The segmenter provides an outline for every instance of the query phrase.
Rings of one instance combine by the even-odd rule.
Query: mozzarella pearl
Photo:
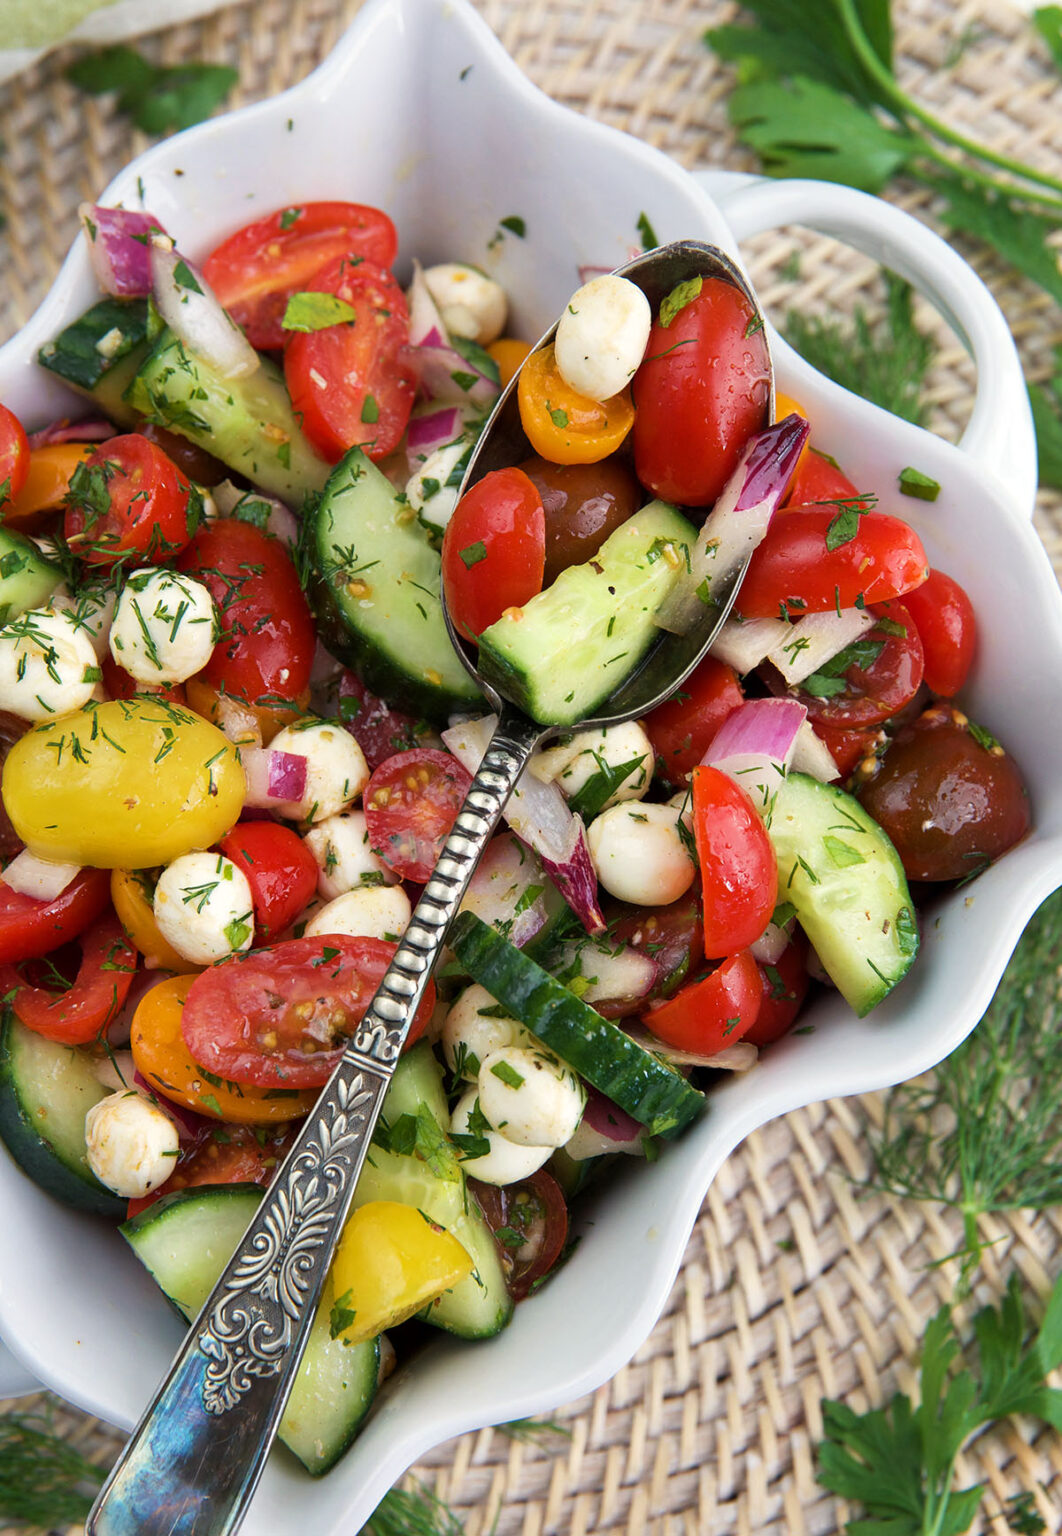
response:
[[[601,402],[621,392],[630,382],[642,361],[653,320],[649,301],[639,287],[628,279],[609,274],[595,277],[574,293],[558,325],[555,338],[555,359],[560,374],[574,391]]]
[[[489,1145],[489,1151],[475,1159],[462,1153],[462,1160],[471,1176],[485,1183],[500,1186],[519,1182],[527,1178],[548,1160],[554,1149],[549,1146],[533,1147],[521,1146],[494,1130],[482,1132]],[[451,1132],[464,1135],[470,1134],[470,1120],[478,1102],[478,1089],[471,1086],[459,1100],[452,1113]]]
[[[196,852],[183,855],[163,870],[154,892],[154,916],[163,937],[185,960],[204,966],[251,947],[254,932],[253,899],[247,877],[232,861],[217,853]]]
[[[458,1077],[473,1082],[477,1080],[481,1063],[485,1058],[503,1047],[523,1042],[525,1037],[523,1026],[516,1020],[507,1016],[501,1017],[482,1011],[499,1009],[496,1000],[480,984],[472,984],[461,993],[448,1010],[442,1029],[441,1036],[445,1058],[450,1069]]]
[[[110,629],[116,604],[116,593],[114,587],[105,587],[81,590],[76,596],[64,585],[54,591],[49,600],[49,608],[54,611],[63,611],[71,613],[92,644],[97,660],[101,662],[108,653]]]
[[[114,661],[142,684],[163,684],[183,681],[205,668],[220,634],[213,598],[206,586],[188,576],[168,570],[147,568],[131,574],[118,599],[108,640]]]
[[[459,486],[446,484],[469,447],[468,441],[463,438],[435,450],[426,458],[422,466],[406,483],[406,495],[409,503],[426,523],[441,531],[445,529],[457,504]]]
[[[507,296],[501,285],[473,267],[460,263],[443,263],[427,268],[422,275],[448,332],[485,346],[502,334],[507,318]]]
[[[350,733],[334,722],[310,717],[280,731],[271,742],[271,749],[304,756],[307,760],[306,785],[302,800],[278,806],[281,815],[292,819],[319,823],[345,809],[361,794],[370,776],[362,749]]]
[[[374,854],[370,846],[364,812],[352,810],[325,819],[314,825],[303,839],[319,866],[318,892],[326,901],[330,901],[364,884],[370,886],[398,884],[399,876]]]
[[[367,887],[363,886],[341,895],[320,908],[306,925],[305,936],[314,937],[335,934],[356,937],[374,938],[397,942],[408,924],[411,914],[411,902],[402,887]]]
[[[174,1170],[179,1140],[176,1125],[163,1111],[138,1092],[126,1089],[112,1094],[93,1105],[86,1115],[85,1128],[88,1165],[100,1182],[124,1198],[142,1197],[163,1184]]]
[[[636,764],[603,803],[602,810],[624,801],[638,800],[648,791],[655,763],[655,756],[648,735],[637,721],[632,721],[595,731],[578,733],[570,745],[579,748],[557,775],[556,782],[570,800],[597,774],[632,762]]]
[[[28,611],[0,630],[0,708],[31,721],[38,722],[82,707],[91,698],[100,675],[97,657],[88,635],[71,613],[39,609]]]
[[[555,1056],[541,1048],[505,1046],[483,1058],[478,1076],[480,1108],[492,1127],[521,1147],[561,1146],[573,1135],[581,1119],[586,1100],[585,1090],[577,1076]]]
[[[682,896],[694,879],[695,866],[678,832],[679,809],[672,805],[623,803],[605,811],[590,824],[587,835],[592,860],[600,882],[610,894],[621,900],[645,906],[667,905]]]

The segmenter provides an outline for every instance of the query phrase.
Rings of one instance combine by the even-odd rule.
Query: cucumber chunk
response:
[[[198,1313],[256,1211],[264,1192],[256,1185],[228,1185],[181,1190],[162,1198],[118,1229],[180,1314],[189,1321]],[[334,1297],[327,1282],[278,1434],[314,1476],[328,1471],[351,1444],[372,1403],[377,1384],[380,1348],[378,1338],[350,1347],[330,1337],[330,1315]]]
[[[632,674],[660,634],[653,617],[678,577],[696,535],[692,525],[671,505],[658,501],[650,503],[611,534],[592,561],[565,569],[550,587],[491,625],[480,635],[479,667],[483,676],[540,723],[571,725],[588,718]]]
[[[99,301],[38,352],[38,363],[73,388],[96,401],[105,415],[118,426],[134,427],[139,417],[122,397],[149,350],[147,300],[106,298]]]
[[[322,490],[331,468],[310,446],[295,416],[282,375],[273,363],[264,357],[255,373],[239,379],[223,379],[206,362],[190,353],[170,330],[164,329],[127,389],[128,404],[139,414],[190,440],[266,491],[298,509],[308,492]]]
[[[668,1065],[644,1049],[474,915],[469,912],[458,914],[448,939],[459,961],[507,1010],[581,1076],[653,1133],[672,1138],[704,1108],[704,1096]]]
[[[797,917],[832,981],[860,1018],[877,1005],[909,971],[920,945],[915,911],[901,862],[887,835],[850,794],[798,772],[791,772],[778,787],[769,815],[768,831],[778,859],[779,901],[793,903]]]
[[[440,598],[441,559],[409,507],[399,500],[388,480],[360,449],[353,449],[341,460],[329,478],[314,519],[307,519],[305,549],[316,578],[309,592],[327,648],[354,669],[367,687],[408,712],[438,721],[481,701],[481,696],[454,651],[445,626]]]
[[[37,546],[29,539],[12,529],[0,527],[0,625],[6,625],[27,611],[44,605],[62,579],[62,573],[58,566],[44,558]]]
[[[87,1111],[111,1091],[98,1081],[86,1052],[50,1041],[24,1027],[7,1007],[0,1023],[0,1137],[28,1177],[54,1197],[76,1208],[121,1220],[128,1204],[97,1180],[88,1165],[84,1126]]]
[[[447,1099],[443,1084],[443,1071],[428,1040],[422,1040],[401,1056],[397,1064],[382,1105],[381,1121],[392,1127],[401,1116],[408,1114],[415,1116],[422,1105],[426,1106],[441,1129],[446,1132],[449,1128],[450,1118]]]

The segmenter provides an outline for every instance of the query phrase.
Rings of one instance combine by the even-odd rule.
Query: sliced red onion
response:
[[[298,520],[288,506],[278,499],[257,490],[245,491],[235,486],[231,481],[225,480],[211,488],[210,494],[221,517],[239,516],[238,509],[241,503],[247,503],[254,512],[253,522],[275,538],[292,550],[298,542],[300,527]]]
[[[463,420],[460,409],[456,406],[449,406],[427,414],[411,418],[407,431],[407,446],[411,456],[428,457],[434,450],[451,442],[460,435],[463,429]]]
[[[771,649],[787,636],[791,628],[786,620],[769,618],[741,619],[731,617],[726,620],[710,646],[710,654],[732,667],[740,674],[751,672],[761,663]]]
[[[22,849],[0,874],[0,881],[16,892],[46,903],[54,900],[66,890],[80,872],[81,866],[73,863],[55,862],[41,859],[26,849]]]
[[[188,349],[227,379],[249,376],[260,367],[259,355],[224,309],[200,272],[175,250],[152,244],[150,248],[152,296],[162,317]]]
[[[514,947],[521,948],[541,930],[548,918],[548,910],[544,897],[546,878],[541,864],[533,850],[523,846],[512,833],[502,833],[492,839],[483,856],[461,904],[461,910],[472,911],[490,926],[500,927]]]
[[[416,375],[419,395],[426,400],[443,404],[471,404],[486,410],[493,406],[500,391],[499,384],[448,344],[434,345],[426,343],[405,348],[404,356]]]
[[[784,952],[790,941],[790,931],[792,927],[792,919],[787,925],[779,925],[773,922],[769,922],[762,935],[749,946],[749,952],[758,963],[766,965],[774,965]]]
[[[799,684],[877,623],[875,616],[869,610],[852,608],[807,615],[788,627],[788,633],[768,652],[767,657],[791,687]]]
[[[840,775],[838,767],[828,747],[815,732],[810,721],[805,721],[798,732],[790,765],[792,769],[809,775],[825,783],[838,779]]]
[[[412,281],[406,295],[409,309],[409,339],[412,346],[440,347],[449,345],[449,337],[443,320],[425,279],[423,269],[418,261],[414,260]]]
[[[748,699],[727,717],[713,738],[702,761],[724,772],[746,791],[761,814],[765,813],[790,765],[798,733],[807,716],[807,708],[796,700],[781,698]]]
[[[87,204],[80,205],[79,214],[88,243],[91,262],[100,285],[107,294],[122,298],[147,298],[152,286],[151,235],[165,233],[153,215],[119,208],[109,208]]]
[[[101,418],[88,418],[81,421],[72,422],[64,418],[28,435],[28,440],[31,450],[45,446],[73,442],[101,442],[117,435],[116,428]]]
[[[252,807],[270,809],[299,803],[305,795],[308,767],[307,757],[269,748],[245,747],[240,751],[247,782],[245,804]]]
[[[590,856],[583,820],[572,813],[557,784],[545,784],[525,768],[502,814],[519,838],[536,851],[547,874],[590,935],[603,933],[607,927],[598,900],[597,876]],[[496,727],[497,717],[490,715],[449,728],[441,734],[445,745],[471,774],[477,771]]]
[[[654,958],[633,948],[620,944],[610,948],[573,944],[564,948],[558,957],[558,968],[561,972],[578,960],[589,985],[579,995],[584,1002],[602,1012],[604,1016],[621,1017],[637,1010],[637,1006],[649,995],[660,979],[660,965]]]
[[[707,1055],[683,1050],[673,1047],[658,1039],[649,1032],[629,1027],[626,1032],[632,1040],[653,1054],[677,1066],[697,1066],[739,1072],[746,1071],[754,1065],[758,1056],[757,1047],[748,1042],[740,1041],[712,1055]],[[652,1009],[646,1019],[651,1025]]]
[[[610,274],[614,269],[606,266],[587,264],[581,264],[578,268],[579,285],[582,286],[596,277]]]
[[[584,1121],[594,1130],[619,1142],[639,1141],[645,1133],[644,1128],[610,1099],[588,1083],[586,1087],[587,1096],[583,1116]]]
[[[721,584],[741,566],[763,539],[773,516],[787,494],[809,431],[809,422],[793,413],[750,439],[738,464],[700,530],[690,556],[689,570],[683,572],[654,619],[658,626],[683,635],[693,628],[703,613],[706,600],[710,602],[712,583]]]

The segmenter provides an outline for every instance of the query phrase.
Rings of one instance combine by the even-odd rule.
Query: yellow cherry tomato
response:
[[[69,488],[69,482],[79,464],[93,452],[96,444],[70,443],[48,444],[33,450],[30,455],[27,478],[19,493],[4,506],[3,523],[14,526],[30,522],[40,513],[60,507]]]
[[[561,464],[595,463],[613,453],[621,444],[633,426],[635,413],[628,388],[604,402],[597,402],[572,390],[562,377],[556,365],[553,346],[549,345],[530,356],[522,368],[517,388],[521,423],[534,451],[551,462]]]
[[[390,1201],[371,1201],[354,1211],[345,1226],[331,1271],[336,1298],[334,1320],[345,1321],[341,1336],[346,1344],[360,1343],[403,1321],[472,1272],[472,1259],[457,1239],[413,1207]]]
[[[308,688],[289,704],[266,706],[251,704],[235,696],[222,694],[198,675],[185,682],[185,696],[190,708],[224,731],[229,740],[242,745],[267,745],[280,730],[296,721],[307,712],[311,695]]]
[[[146,889],[142,872],[124,869],[113,869],[111,875],[111,898],[117,915],[132,944],[146,960],[148,967],[183,974],[197,973],[202,968],[188,961],[173,948],[162,935],[155,920],[149,885]]]
[[[803,404],[794,398],[780,392],[776,392],[774,421],[780,421],[790,414],[796,414],[805,420],[809,420],[808,412]],[[805,462],[810,449],[809,441],[804,446],[798,459],[794,475],[798,474]]]
[[[531,350],[530,344],[513,338],[501,337],[490,343],[486,349],[498,366],[502,389],[507,385]]]
[[[282,1122],[302,1117],[311,1112],[319,1091],[268,1089],[233,1083],[204,1072],[190,1056],[181,1031],[182,1009],[195,976],[181,975],[162,981],[145,994],[135,1012],[131,1026],[130,1048],[138,1070],[153,1089],[168,1099],[203,1114],[237,1124],[257,1125]]]
[[[3,803],[19,837],[39,857],[97,867],[135,869],[167,864],[188,851],[209,848],[236,823],[245,797],[246,781],[236,748],[214,727],[193,712],[162,699],[139,697],[84,707],[38,725],[23,735],[10,751],[3,769]]]

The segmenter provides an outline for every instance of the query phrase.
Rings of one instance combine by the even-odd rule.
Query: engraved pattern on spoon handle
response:
[[[393,1068],[453,916],[504,806],[542,731],[517,712],[505,711],[442,853],[374,1000],[174,1362],[100,1494],[86,1524],[86,1536],[230,1536],[240,1525],[279,1423]]]

